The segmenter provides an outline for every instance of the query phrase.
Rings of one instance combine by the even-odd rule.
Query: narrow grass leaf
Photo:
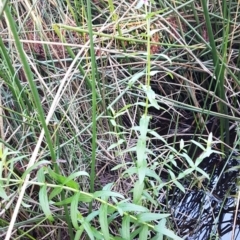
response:
[[[132,165],[132,164],[130,161],[129,163],[125,163],[119,164],[112,168],[111,171],[114,171],[120,168],[122,168],[126,166],[127,165]]]
[[[106,204],[102,204],[99,211],[99,220],[101,228],[104,238],[104,240],[108,240],[110,239],[109,228],[108,224],[107,215],[108,206]]]
[[[80,176],[85,176],[89,177],[89,174],[87,172],[83,171],[80,171],[76,172],[67,177],[65,181],[64,180],[63,185],[67,185],[70,181],[71,183],[71,180]],[[75,181],[73,181],[74,183],[75,185]]]
[[[197,171],[207,178],[208,179],[210,179],[208,174],[201,169],[197,167],[196,166],[196,171]]]
[[[22,177],[20,178],[25,179],[26,175],[30,173],[32,170],[37,169],[40,165],[40,167],[43,166],[51,164],[51,162],[46,160],[41,160],[43,161],[40,161],[36,163],[25,171],[22,176]]]
[[[153,240],[163,240],[163,234],[159,233],[157,233],[157,235],[150,239]]]
[[[174,234],[174,232],[166,228],[162,228],[161,231],[162,235],[163,233],[164,235],[169,237],[175,240],[183,240],[183,238],[181,238]]]
[[[139,240],[144,240],[148,239],[148,226],[146,225],[144,225],[141,230],[139,236]]]
[[[94,234],[89,223],[90,222],[84,221],[82,224],[82,225],[84,228],[84,229],[87,233],[88,237],[92,240],[94,240]]]
[[[163,187],[167,185],[167,183],[165,182],[163,182],[159,184],[157,188],[157,192],[158,191],[162,190]]]
[[[195,161],[195,166],[197,166],[203,161],[205,157],[204,154],[201,154]]]
[[[114,183],[112,182],[111,182],[107,184],[102,188],[103,190],[104,191],[110,191]],[[105,200],[107,200],[107,198],[102,198]]]
[[[212,149],[208,147],[208,148],[205,149],[200,155],[197,159],[198,164],[201,163],[202,160],[208,157],[213,153]]]
[[[142,229],[140,226],[139,228],[135,229],[134,228],[134,232],[133,230],[130,235],[132,237],[129,239],[133,240],[131,239],[138,239],[136,236],[139,234]]]
[[[183,172],[181,172],[181,174],[180,172],[177,178],[177,179],[181,179],[185,177],[187,174]]]
[[[138,171],[136,167],[131,167],[129,168],[125,171],[123,173],[123,177],[126,173],[127,174],[130,176],[137,173]]]
[[[143,194],[149,202],[151,202],[153,205],[158,206],[159,202],[158,204],[158,201],[155,200],[152,196],[152,194],[150,194],[145,190],[144,189]],[[157,192],[157,189],[156,190]]]
[[[128,84],[129,88],[130,87],[140,78],[145,75],[145,72],[141,72],[134,74],[132,78],[130,80]]]
[[[155,98],[156,98],[156,95],[154,91],[152,90],[150,86],[142,85],[142,87],[147,96],[147,97],[150,102],[152,106],[159,110],[160,108],[160,107],[157,102]]]
[[[46,182],[45,181],[44,169],[42,168],[40,168],[37,173],[37,178],[38,182],[42,183]]]
[[[79,184],[72,180],[69,180],[68,182],[68,177],[66,177],[56,173],[52,170],[50,169],[52,168],[48,168],[48,172],[51,177],[59,183],[63,185],[64,185],[64,182],[66,186],[67,186],[74,189],[79,190]]]
[[[154,136],[158,139],[162,141],[163,143],[167,144],[166,140],[162,137],[155,131],[153,130],[149,130],[148,133]]]
[[[133,203],[138,204],[139,204],[140,200],[141,200],[142,194],[144,187],[144,183],[142,182],[141,184],[138,180],[137,183],[136,181],[134,185],[133,196]]]
[[[117,210],[121,217],[123,216],[124,212],[122,208],[118,206],[117,205]]]
[[[213,140],[213,136],[211,131],[208,137],[207,143],[207,147],[211,147]]]
[[[133,147],[125,150],[124,150],[119,153],[119,155],[123,155],[124,153],[131,152],[135,152],[136,150],[136,146]]]
[[[33,205],[27,204],[23,201],[22,200],[21,205],[25,208],[31,208],[32,206]]]
[[[116,143],[114,143],[110,145],[110,148],[109,146],[107,150],[110,150],[120,145],[125,142],[125,140],[121,139]]]
[[[145,150],[147,154],[149,154],[155,157],[156,157],[156,156],[153,151],[147,148],[145,149],[147,150]],[[145,158],[146,160],[146,155]]]
[[[88,203],[92,201],[93,197],[91,195],[87,194],[85,194],[81,193],[79,199],[80,202],[83,202]]]
[[[130,216],[126,215],[123,217],[122,226],[122,238],[125,239],[130,239]]]
[[[184,172],[180,173],[179,172],[178,179],[182,179],[183,178],[195,170],[195,168],[188,168],[190,169],[186,169]]]
[[[172,214],[166,214],[150,213],[141,213],[137,215],[137,219],[141,222],[148,222],[157,220],[168,217]]]
[[[125,212],[148,212],[149,210],[145,207],[132,203],[122,203],[117,206],[119,207]]]
[[[150,116],[143,115],[140,120],[140,131],[141,137],[146,138],[146,136],[148,131],[148,127],[150,119]]]
[[[79,240],[83,238],[81,237],[83,233],[84,229],[82,225],[78,231],[77,229],[75,236],[74,235],[74,240]]]
[[[137,142],[136,150],[137,154],[137,166],[140,167],[143,165],[144,158],[145,158],[146,142],[146,138],[141,136],[140,136]]]
[[[49,196],[49,200],[53,199],[53,198],[61,193],[62,189],[61,185],[60,187],[57,187],[52,190]]]
[[[54,219],[51,212],[49,205],[49,203],[47,195],[47,187],[48,186],[44,185],[40,188],[39,195],[39,202],[42,209],[47,218],[51,221],[54,221]]]
[[[192,143],[193,141],[193,143],[204,151],[205,151],[205,147],[200,143],[194,140],[191,140]]]
[[[165,54],[159,54],[158,57],[160,57],[165,58],[172,66],[172,60]],[[173,75],[169,72],[167,73],[173,80]]]
[[[118,197],[124,199],[124,196],[119,193],[107,190],[103,190],[101,191],[96,191],[93,195],[95,198],[100,197],[103,199],[107,199],[109,197]]]
[[[8,198],[8,197],[3,187],[0,185],[0,197],[4,199],[2,200],[7,200]]]
[[[17,156],[8,160],[7,163],[7,165],[12,163],[15,162],[16,162],[23,159],[27,157],[28,156],[24,155],[26,156],[22,155],[21,156]],[[14,154],[14,152],[9,152],[8,156],[10,154]],[[18,152],[15,153],[18,154]]]
[[[125,104],[124,107],[123,107],[115,114],[113,115],[116,117],[121,116],[117,114],[120,114],[125,113],[127,109],[128,110],[132,105],[133,104]]]
[[[142,165],[138,168],[138,176],[140,184],[143,183],[145,178],[148,167],[147,169],[147,161],[145,159],[142,161]]]
[[[89,214],[85,217],[85,221],[90,222],[94,219],[99,215],[99,210],[95,210],[97,211],[94,211]],[[93,226],[92,227],[93,229]]]
[[[148,168],[147,168],[146,172],[146,176],[151,177],[155,179],[159,182],[161,182],[161,180],[159,176],[155,171]]]
[[[92,195],[86,194],[86,195],[82,193],[81,193],[79,197],[79,202],[91,202],[93,198],[93,197],[90,196]],[[72,202],[73,196],[72,196],[68,198],[65,198],[64,200],[57,202],[54,203],[54,205],[59,206],[61,206],[69,204]]]
[[[194,167],[194,163],[190,157],[185,153],[182,153],[181,156],[183,156],[187,161],[189,165],[189,166]]]
[[[48,128],[46,122],[45,116],[39,93],[35,82],[34,79],[33,73],[28,62],[28,60],[25,53],[23,49],[22,43],[21,43],[19,38],[19,34],[16,28],[15,22],[11,13],[10,9],[8,5],[6,5],[5,10],[6,17],[7,19],[13,35],[15,45],[19,54],[25,75],[28,82],[28,84],[31,90],[31,97],[33,98],[36,109],[38,114],[37,115],[41,123],[44,130],[45,135],[47,143],[47,145],[50,151],[51,158],[54,160],[56,159],[55,152],[54,148],[53,147],[52,139]]]
[[[100,240],[104,240],[102,233],[98,230],[96,228],[92,227],[92,231],[94,235],[95,239]]]
[[[127,112],[127,108],[126,110],[122,111],[120,109],[119,113],[118,111],[114,117],[115,119],[123,115]],[[128,104],[127,107],[128,108],[132,106],[133,105]]]
[[[72,223],[75,229],[77,230],[79,229],[78,222],[78,215],[80,214],[78,210],[78,206],[79,200],[80,192],[76,192],[78,193],[75,193],[72,199],[70,207],[70,214]]]
[[[161,230],[167,227],[165,226],[166,224],[166,218],[164,218],[160,220],[158,224],[154,227],[154,230],[159,234],[157,234],[159,238],[159,240],[163,240],[163,232],[162,234]],[[157,237],[156,240],[158,239]]]
[[[174,148],[169,145],[166,145],[172,152],[178,154],[178,151]]]
[[[181,183],[177,181],[174,181],[174,184],[184,193],[185,193],[185,189]]]
[[[175,180],[176,178],[175,174],[169,169],[167,170],[170,175],[172,180]]]

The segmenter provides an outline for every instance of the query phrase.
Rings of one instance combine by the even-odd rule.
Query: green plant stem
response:
[[[143,44],[147,44],[147,40],[141,39],[132,38],[126,37],[121,36],[112,34],[108,34],[95,31],[92,31],[93,35],[95,35],[101,37],[105,37],[108,39],[114,39],[119,40],[126,41]],[[197,47],[199,47],[199,45],[192,45],[190,46],[186,45],[186,46],[178,44],[173,44],[161,42],[156,42],[150,41],[150,43],[155,45],[162,46],[169,46],[177,48],[181,48],[194,49]],[[85,33],[89,33],[89,31],[90,30],[77,27],[74,27],[62,24],[54,24],[53,27],[56,26],[60,27],[59,28],[71,30],[76,32]],[[136,53],[131,53],[134,54]],[[129,55],[131,55],[130,53]]]
[[[18,50],[19,56],[23,65],[23,68],[31,90],[33,99],[38,113],[38,117],[42,125],[46,139],[47,143],[49,149],[55,172],[58,173],[60,172],[58,166],[56,162],[56,156],[51,137],[49,130],[46,123],[45,118],[44,112],[42,107],[41,102],[33,76],[32,72],[24,52],[20,41],[18,35],[16,28],[15,23],[11,14],[10,10],[8,6],[6,6],[5,11],[8,22],[14,38],[17,50]],[[66,212],[64,213],[69,216],[67,207],[66,209],[65,207]],[[71,234],[72,228],[73,227],[69,226],[68,227]],[[64,194],[61,196],[64,197]],[[72,238],[70,239],[73,239],[73,235]]]
[[[205,20],[211,48],[212,55],[214,66],[215,67],[214,71],[216,78],[216,84],[217,94],[224,102],[225,100],[224,85],[224,72],[225,74],[224,59],[220,60],[218,52],[216,48],[213,32],[213,30],[211,26],[211,21],[209,15],[208,6],[206,0],[202,0],[202,5],[204,13]],[[220,122],[221,140],[224,141],[224,132],[227,132],[229,128],[228,120],[226,119],[220,118]],[[221,102],[219,104],[220,112],[226,115],[228,115],[226,106]],[[224,145],[221,146],[222,150],[223,152],[224,150]],[[229,136],[228,139],[225,139],[229,141]],[[226,143],[229,144],[229,142]]]
[[[94,192],[94,188],[96,175],[95,169],[96,161],[96,146],[97,148],[96,140],[97,136],[96,127],[96,123],[97,119],[96,112],[96,74],[97,69],[96,68],[96,63],[94,47],[93,36],[92,25],[91,4],[90,0],[87,0],[87,12],[88,18],[87,18],[89,34],[90,42],[90,50],[91,58],[92,70],[91,74],[92,84],[91,83],[92,89],[92,151],[91,166],[90,187],[90,192],[92,193]],[[92,211],[92,202],[90,202],[89,207],[89,213],[93,212]]]
[[[42,107],[41,102],[37,89],[36,85],[34,81],[32,72],[30,67],[28,63],[20,41],[19,40],[18,33],[17,33],[14,21],[12,17],[8,6],[6,6],[5,11],[13,36],[15,41],[16,47],[19,53],[19,56],[23,65],[23,68],[31,90],[34,101],[38,114],[39,119],[44,129],[45,135],[53,162],[56,162],[56,157],[51,138],[48,128],[45,121],[44,112]]]
[[[5,81],[13,95],[16,101],[19,106],[17,106],[18,110],[20,110],[21,106],[25,109],[29,111],[32,111],[32,107],[21,84],[19,79],[17,77],[16,72],[13,66],[12,65],[10,58],[6,50],[3,42],[1,36],[0,39],[0,47],[3,59],[5,60],[4,63],[6,63],[6,67],[8,68],[10,76],[11,76],[13,83],[6,78],[7,77],[2,76],[2,73],[0,73],[0,75]],[[17,84],[16,85],[18,89],[18,91],[16,94],[16,87],[13,87],[13,84]],[[22,98],[24,100],[24,104],[22,100]],[[20,101],[20,103],[17,102]]]

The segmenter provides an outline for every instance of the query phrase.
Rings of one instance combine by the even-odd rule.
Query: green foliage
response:
[[[45,227],[46,223],[56,239],[64,233],[71,239],[182,239],[174,228],[173,217],[167,208],[163,208],[159,202],[159,194],[168,194],[169,190],[179,190],[184,193],[197,183],[210,179],[211,175],[200,168],[203,161],[213,153],[220,155],[215,149],[215,133],[206,133],[209,118],[220,118],[220,137],[228,143],[228,121],[239,121],[238,101],[239,77],[240,56],[234,47],[238,42],[237,22],[239,22],[236,1],[212,3],[201,2],[201,7],[198,2],[141,1],[131,6],[129,2],[101,1],[83,1],[37,1],[32,5],[28,2],[21,4],[15,1],[9,2],[5,1],[0,2],[0,16],[4,34],[0,33],[0,161],[0,225],[6,232],[6,239],[27,237],[34,240],[32,230],[41,234],[37,238],[48,237]],[[185,119],[194,140],[176,138],[189,132],[181,129]],[[234,150],[239,153],[239,131]],[[11,222],[2,224],[4,215]],[[228,171],[239,171],[238,165]],[[192,148],[201,152],[194,156]],[[168,132],[164,135],[161,128]],[[34,226],[29,230],[26,226]]]

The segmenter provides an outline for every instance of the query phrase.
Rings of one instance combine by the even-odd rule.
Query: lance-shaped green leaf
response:
[[[147,225],[144,225],[141,230],[139,236],[139,240],[144,240],[148,239],[148,230],[149,232],[148,227]]]
[[[116,206],[120,208],[125,212],[148,212],[149,210],[147,208],[136,204],[124,202],[125,203],[121,203]]]
[[[138,180],[137,183],[136,181],[134,185],[133,196],[133,201],[135,204],[139,204],[142,196],[142,194],[144,187],[144,182],[140,183]]]
[[[93,195],[95,198],[100,197],[103,199],[107,199],[109,197],[118,197],[124,199],[124,196],[119,193],[107,190],[103,190],[101,191],[96,191]]]
[[[141,136],[140,136],[137,142],[136,150],[137,154],[137,166],[140,167],[143,165],[143,162],[146,157],[145,153],[146,149],[146,138],[145,138]]]
[[[123,217],[122,224],[122,238],[125,239],[130,239],[130,216],[126,215]]]
[[[54,219],[51,212],[49,205],[49,203],[47,193],[47,187],[48,186],[44,185],[42,186],[41,187],[39,193],[39,202],[42,209],[47,218],[51,221],[54,221]]]
[[[137,215],[137,219],[141,222],[147,222],[154,221],[164,218],[168,217],[172,214],[167,214],[151,213],[141,213]]]
[[[79,200],[80,192],[76,192],[78,193],[75,193],[72,199],[70,209],[71,218],[73,226],[77,231],[79,229],[78,220],[78,215],[80,214],[78,210],[78,206]]]
[[[155,92],[151,89],[151,86],[142,85],[143,89],[144,90],[151,105],[152,106],[159,110],[160,108],[160,107],[157,102],[155,98],[156,96]]]
[[[48,170],[49,175],[56,181],[61,184],[77,190],[79,190],[79,184],[77,183],[73,180],[70,179],[73,177],[69,176],[71,177],[66,177],[56,173],[49,167]]]
[[[140,125],[139,123],[140,127],[140,134],[143,138],[147,138],[146,137],[148,131],[148,127],[150,119],[150,116],[143,115],[140,120]]]
[[[105,240],[109,240],[110,238],[109,229],[107,217],[108,206],[106,204],[102,204],[99,211],[99,220],[102,232]]]
[[[144,158],[143,160],[140,167],[138,167],[138,176],[140,184],[143,183],[144,180],[148,169],[147,166],[147,162]]]

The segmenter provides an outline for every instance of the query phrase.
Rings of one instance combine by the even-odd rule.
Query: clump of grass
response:
[[[52,1],[36,1],[32,4],[23,1],[0,5],[0,16],[4,13],[0,27],[0,63],[1,103],[0,188],[1,204],[0,221],[3,237],[38,239],[42,237],[59,238],[64,235],[72,239],[159,239],[165,236],[176,240],[182,237],[174,226],[171,212],[158,201],[159,196],[172,187],[186,193],[188,179],[193,179],[194,185],[200,186],[203,178],[208,180],[210,176],[200,168],[201,161],[212,153],[221,154],[211,146],[219,143],[213,136],[219,137],[229,145],[227,128],[232,121],[238,121],[239,108],[237,96],[239,62],[234,45],[238,36],[236,24],[238,17],[237,1],[209,6],[212,11],[206,11],[206,1],[188,3],[180,1],[176,4],[163,1],[153,3],[144,1],[131,3],[125,2],[117,3],[110,0],[106,2],[87,2],[87,8],[83,1]],[[214,119],[217,123],[220,118],[220,129],[211,128],[208,123]],[[200,144],[198,136],[205,140],[205,144]],[[194,139],[188,137],[185,129],[190,132]],[[200,155],[194,154],[195,149],[200,149]]]

